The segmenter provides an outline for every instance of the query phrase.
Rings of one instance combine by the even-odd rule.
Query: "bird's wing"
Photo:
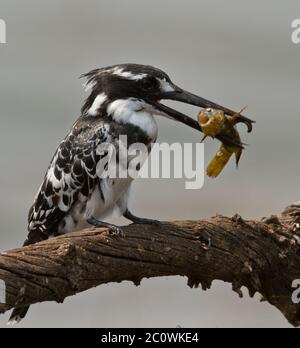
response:
[[[63,218],[77,201],[85,201],[89,196],[93,190],[97,182],[97,178],[96,167],[101,155],[97,153],[97,148],[100,144],[108,141],[109,135],[108,133],[109,125],[103,121],[83,120],[79,120],[72,129],[59,146],[54,155],[38,193],[28,215],[28,228],[29,232],[28,239],[24,244],[30,244],[40,240],[45,239],[50,235],[56,233],[59,225]]]

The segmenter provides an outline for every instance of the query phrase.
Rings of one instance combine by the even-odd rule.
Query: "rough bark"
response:
[[[110,235],[106,229],[90,229],[68,234],[33,245],[9,251],[0,255],[0,278],[6,283],[6,304],[0,304],[0,314],[14,307],[48,301],[62,302],[67,297],[101,284],[129,280],[138,286],[143,278],[175,275],[186,276],[190,287],[197,287],[200,283],[204,290],[209,289],[213,280],[221,280],[232,283],[232,289],[241,295],[241,286],[247,287],[251,297],[258,291],[266,301],[278,308],[290,323],[295,326],[300,326],[300,304],[292,303],[292,282],[296,279],[300,279],[300,202],[287,208],[281,216],[272,216],[259,221],[245,220],[238,215],[231,218],[218,215],[210,219],[195,221],[179,221],[167,223],[160,226],[132,225],[124,227],[125,238]]]

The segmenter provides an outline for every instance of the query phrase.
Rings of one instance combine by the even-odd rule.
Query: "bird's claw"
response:
[[[95,217],[91,217],[86,221],[90,224],[95,227],[100,228],[104,228],[108,229],[108,233],[113,236],[117,236],[124,237],[125,235],[122,229],[122,228],[112,224],[106,222],[100,221],[94,218]]]
[[[122,228],[114,225],[111,225],[109,228],[109,234],[112,236],[117,236],[123,238],[125,237],[125,234]]]

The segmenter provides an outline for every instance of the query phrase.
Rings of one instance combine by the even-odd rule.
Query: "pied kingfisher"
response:
[[[132,214],[128,207],[128,196],[132,182],[131,178],[104,179],[97,176],[97,163],[103,158],[96,151],[98,145],[104,142],[112,143],[118,146],[119,135],[127,135],[128,146],[133,143],[144,143],[150,150],[150,145],[156,141],[158,131],[155,116],[161,115],[183,123],[201,132],[200,127],[196,121],[185,115],[160,103],[161,99],[170,99],[194,105],[199,107],[219,109],[230,115],[234,116],[235,112],[183,90],[174,84],[166,73],[154,67],[134,64],[122,64],[93,70],[83,75],[86,80],[86,90],[90,93],[81,110],[81,114],[67,135],[58,147],[54,155],[28,215],[28,236],[25,242],[24,246],[44,240],[51,236],[81,229],[89,225],[100,227],[107,227],[115,233],[120,232],[120,227],[101,221],[117,208],[122,215],[134,223],[158,223],[158,221],[138,217]],[[29,307],[15,308],[9,322],[15,322],[21,320],[26,314]],[[238,121],[246,123],[251,129],[251,120],[241,115]],[[222,141],[229,142],[233,140],[223,138]]]

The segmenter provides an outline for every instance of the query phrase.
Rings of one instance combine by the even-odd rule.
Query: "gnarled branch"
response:
[[[0,255],[0,278],[6,283],[6,304],[0,304],[0,314],[16,306],[21,306],[46,301],[62,302],[67,297],[101,284],[126,280],[132,281],[137,285],[145,278],[174,275],[188,276],[188,286],[197,287],[200,283],[203,289],[209,289],[213,280],[217,279],[232,283],[233,290],[241,294],[241,286],[247,287],[251,296],[258,292],[271,304],[277,307],[292,325],[300,326],[300,306],[292,302],[292,282],[296,279],[300,279],[300,202],[286,208],[281,217],[274,216],[257,221],[246,221],[238,215],[231,218],[218,216],[206,220],[192,221],[178,221],[157,226],[141,225],[124,226],[125,238],[111,236],[106,229],[87,229],[79,232],[71,233],[33,245],[9,251]]]

